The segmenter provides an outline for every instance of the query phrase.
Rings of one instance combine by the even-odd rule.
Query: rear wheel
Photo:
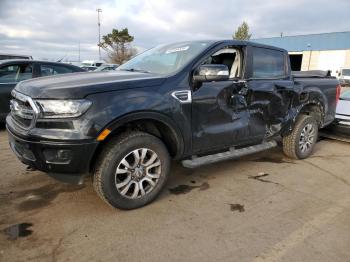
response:
[[[97,163],[94,175],[94,187],[100,197],[112,206],[122,209],[134,209],[146,205],[156,198],[165,184],[169,175],[170,165],[170,156],[163,142],[157,138],[149,134],[141,132],[134,132],[130,134],[125,134],[109,143],[103,152]]]
[[[315,145],[317,141],[318,135],[318,125],[316,120],[312,116],[306,115],[300,115],[297,120],[295,125],[291,133],[287,136],[283,137],[283,150],[285,154],[289,157],[296,159],[302,159],[306,158],[312,154]]]

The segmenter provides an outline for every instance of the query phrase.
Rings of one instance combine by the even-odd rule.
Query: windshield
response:
[[[350,76],[350,69],[342,69],[342,75],[345,76]]]
[[[135,71],[139,71],[148,73],[165,74],[171,74],[183,68],[187,64],[195,57],[209,46],[211,42],[201,42],[184,42],[158,46],[148,50],[138,55],[129,61],[117,68],[117,70]]]
[[[349,90],[342,92],[342,93],[340,97],[341,100],[346,100],[350,101],[350,90]]]

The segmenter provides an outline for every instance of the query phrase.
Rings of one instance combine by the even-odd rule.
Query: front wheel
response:
[[[132,132],[134,133],[124,134],[118,138],[109,142],[99,159],[96,166],[93,181],[94,187],[101,198],[114,207],[122,209],[132,209],[144,206],[154,200],[158,195],[165,184],[169,175],[170,167],[170,157],[166,147],[161,140],[156,137],[146,133],[140,132]]]
[[[297,120],[295,125],[291,133],[283,138],[283,150],[285,154],[289,157],[296,159],[303,159],[309,157],[312,153],[318,137],[318,125],[316,120],[312,116],[306,115],[300,115]]]

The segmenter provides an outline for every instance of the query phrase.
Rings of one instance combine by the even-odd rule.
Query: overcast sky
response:
[[[66,56],[70,60],[77,60],[79,41],[81,48],[81,59],[98,59],[98,50],[97,45],[98,39],[97,16],[96,8],[102,8],[101,27],[102,35],[111,32],[112,28],[120,29],[126,27],[135,38],[134,44],[140,50],[149,48],[160,43],[196,39],[229,39],[236,28],[242,21],[247,20],[254,38],[279,36],[281,32],[288,35],[343,31],[350,31],[350,18],[349,20],[350,0],[285,0],[214,0],[83,0],[0,0],[0,52],[26,54],[32,55],[36,58],[58,59]]]

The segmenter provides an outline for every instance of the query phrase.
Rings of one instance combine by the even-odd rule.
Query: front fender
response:
[[[87,116],[95,123],[98,134],[107,128],[113,131],[130,122],[138,120],[155,120],[169,127],[173,132],[176,138],[179,148],[182,152],[186,144],[186,150],[191,147],[190,122],[190,108],[182,108],[176,100],[168,94],[162,94],[155,89],[154,90],[144,89],[133,89],[133,90],[95,94],[88,97],[93,103],[91,110]]]

